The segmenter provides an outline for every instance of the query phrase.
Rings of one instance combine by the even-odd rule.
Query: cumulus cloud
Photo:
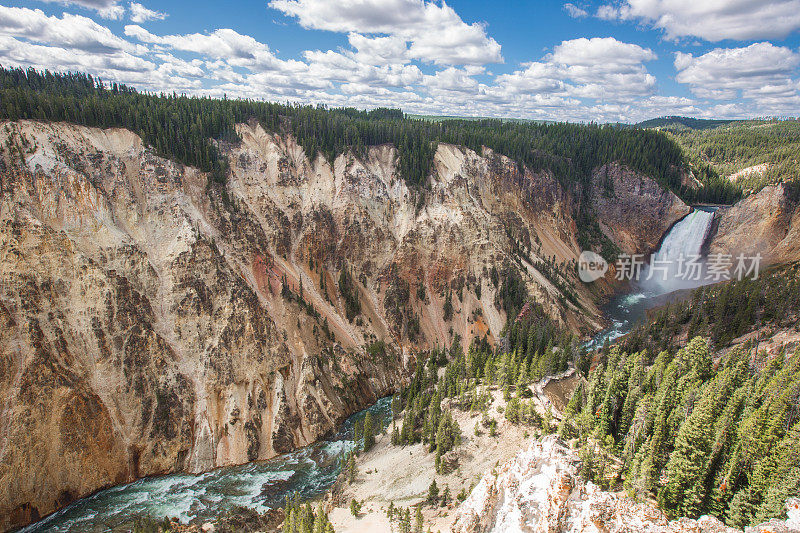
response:
[[[207,34],[196,33],[190,34],[156,35],[137,25],[127,25],[124,29],[125,35],[135,38],[144,43],[155,45],[160,48],[170,49],[198,54],[209,58],[225,60],[230,66],[247,68],[256,71],[278,70],[301,71],[305,69],[305,65],[301,62],[292,60],[282,61],[275,56],[267,45],[258,41],[250,36],[239,33],[231,29],[220,29]]]
[[[653,60],[657,58],[656,54],[651,50],[635,44],[621,42],[611,37],[606,38],[581,38],[565,41],[555,47],[552,57],[554,62],[572,65],[597,66],[602,63],[609,63],[615,67],[624,66],[639,65],[643,62]]]
[[[356,33],[350,33],[348,36],[349,43],[356,51],[354,58],[360,62],[371,65],[406,63],[410,61],[407,44],[406,40],[398,36],[389,36],[369,37]]]
[[[108,54],[98,54],[77,48],[67,49],[60,47],[43,45],[24,42],[9,36],[0,36],[0,55],[3,59],[3,65],[21,66],[34,65],[40,68],[44,68],[61,71],[76,70],[86,71],[106,77],[113,77],[118,73],[146,72],[155,70],[156,64],[123,51],[118,51]]]
[[[502,61],[501,48],[497,42],[486,34],[485,27],[479,23],[466,24],[450,6],[424,0],[346,0],[335,2],[324,0],[271,0],[269,6],[297,20],[305,28],[347,33],[378,34],[398,37],[410,43],[408,57],[438,64],[483,64]]]
[[[726,39],[749,40],[783,38],[800,29],[800,0],[624,0],[618,3],[602,5],[597,12],[598,17],[608,20],[636,20],[664,31],[668,39],[676,39],[684,37],[696,37],[714,42]]]
[[[700,98],[733,100],[741,97],[752,100],[758,105],[786,105],[797,102],[797,68],[800,63],[800,55],[788,48],[773,45],[767,41],[740,48],[717,48],[699,56],[688,53],[677,52],[673,63],[677,71],[676,81],[688,85],[693,93]]]
[[[559,42],[550,50],[497,76],[486,70],[488,62],[501,61],[500,46],[487,35],[484,25],[464,22],[448,4],[431,0],[344,0],[337,2],[318,0],[275,0],[270,4],[308,28],[340,32],[347,37],[343,46],[334,50],[307,50],[295,57],[282,57],[265,42],[227,27],[194,33],[159,34],[143,27],[143,23],[168,16],[130,0],[125,0],[131,23],[116,33],[89,17],[68,13],[50,17],[38,9],[0,7],[0,63],[6,66],[32,66],[54,70],[79,70],[146,90],[310,103],[369,108],[391,105],[415,113],[567,120],[632,121],[668,114],[699,116],[739,116],[795,113],[800,106],[797,70],[800,60],[798,51],[765,42],[742,48],[720,48],[699,54],[679,53],[673,58],[678,82],[690,87],[691,97],[659,95],[655,77],[648,72],[646,65],[657,58],[653,49],[611,38],[578,38]],[[639,0],[605,5],[601,11],[609,18],[633,17],[630,6]],[[110,0],[75,0],[69,5],[99,10],[121,5]],[[581,18],[587,4],[580,1],[563,5],[567,13]],[[664,0],[651,0],[654,6],[671,3]]]
[[[655,77],[648,73],[643,63],[656,58],[655,52],[631,43],[626,43],[610,38],[581,38],[562,42],[540,61],[529,63],[524,69],[498,77],[498,83],[510,92],[527,93],[549,93],[560,96],[612,101],[628,98],[632,96],[647,96],[654,93],[656,82]]]
[[[48,16],[39,9],[32,9],[0,6],[0,35],[10,36],[37,42],[50,44],[68,48],[72,48],[87,52],[104,53],[120,50],[135,52],[136,48],[133,44],[115,35],[107,28],[86,17],[65,13],[60,18],[56,16]]]
[[[449,91],[461,93],[476,93],[479,89],[479,83],[473,76],[484,73],[483,67],[471,67],[461,68],[449,67],[439,71],[434,74],[429,76],[425,76],[424,84],[430,89],[438,91]]]
[[[130,11],[130,18],[132,22],[141,23],[152,20],[163,20],[168,16],[167,13],[155,11],[147,8],[140,3],[132,2],[129,7]]]

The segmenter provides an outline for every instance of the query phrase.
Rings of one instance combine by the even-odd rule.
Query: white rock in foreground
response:
[[[733,533],[739,530],[727,527],[715,517],[703,516],[696,520],[684,518],[670,522],[660,510],[651,505],[637,502],[625,496],[603,491],[591,482],[585,483],[578,476],[579,459],[576,451],[568,449],[556,436],[550,436],[532,443],[530,448],[502,466],[495,472],[486,474],[468,497],[458,508],[452,528],[453,533],[524,532],[596,532]],[[791,531],[788,521],[781,531]]]

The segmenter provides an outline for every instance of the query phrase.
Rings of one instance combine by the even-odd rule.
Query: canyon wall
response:
[[[290,137],[271,135],[255,124],[239,125],[240,143],[220,146],[231,164],[225,184],[214,182],[208,175],[156,155],[129,131],[23,121],[0,126],[0,530],[28,523],[98,489],[148,475],[178,471],[193,472],[270,457],[309,443],[335,428],[345,416],[398,389],[413,368],[415,351],[449,345],[457,334],[465,347],[474,336],[498,338],[506,320],[490,270],[514,269],[551,318],[578,332],[593,332],[601,323],[592,289],[581,285],[568,265],[581,253],[576,242],[575,196],[547,172],[521,172],[515,162],[486,150],[480,154],[450,145],[439,145],[427,191],[410,190],[397,174],[393,146],[370,147],[362,155],[344,154],[329,162],[320,157],[312,161]],[[644,231],[627,209],[650,213],[657,192],[651,179],[621,171],[611,192],[596,201],[599,220],[623,250],[655,243],[686,206],[667,194]],[[545,258],[566,266],[558,284],[535,267]],[[574,288],[578,303],[563,297],[563,282]],[[454,310],[446,317],[443,304],[449,293]]]
[[[710,253],[717,253],[752,256],[760,253],[763,257],[763,264],[774,264],[800,260],[800,202],[793,196],[789,186],[782,183],[765,187],[760,191],[741,200],[733,206],[722,208],[718,211],[708,248]]]

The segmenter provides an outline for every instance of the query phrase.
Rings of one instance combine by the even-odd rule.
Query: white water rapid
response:
[[[694,288],[709,283],[705,278],[705,260],[701,255],[703,245],[710,231],[714,216],[714,210],[695,209],[672,227],[663,239],[661,245],[641,272],[638,280],[632,281],[630,292],[616,297],[604,308],[606,315],[611,321],[611,326],[596,335],[587,345],[589,347],[601,345],[607,340],[612,341],[627,333],[641,320],[645,317],[648,309],[664,301],[655,298],[677,290]],[[690,269],[689,260],[695,260],[700,270],[698,279],[685,275]]]
[[[704,279],[705,272],[701,269],[697,271],[696,276],[689,263],[693,261],[702,268],[704,262],[700,255],[705,240],[711,228],[715,212],[696,209],[675,224],[664,238],[659,249],[651,258],[650,267],[643,269],[639,285],[641,289],[646,295],[651,296],[668,293],[676,290],[697,287],[706,283]]]

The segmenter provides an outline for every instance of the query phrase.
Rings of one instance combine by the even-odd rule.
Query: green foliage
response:
[[[358,517],[360,513],[361,507],[361,503],[357,501],[359,500],[353,499],[351,499],[350,506],[349,506],[351,514],[355,517]]]
[[[444,485],[446,486],[442,492],[441,501],[441,507],[445,507],[449,504],[451,499],[451,495],[450,490],[448,485]]]
[[[757,173],[737,179],[736,186],[744,191],[757,191],[766,185],[782,181],[794,180],[800,173],[800,159],[796,156],[800,150],[800,123],[797,119],[774,120],[737,121],[717,127],[700,130],[683,130],[675,133],[676,139],[685,149],[689,157],[698,168],[709,167],[716,173],[723,176],[728,176],[748,167],[766,164],[767,168],[765,173]]]
[[[339,289],[344,301],[345,313],[348,321],[352,321],[355,317],[361,313],[361,306],[357,289],[353,281],[352,277],[349,273],[346,267],[341,270],[338,282]]]
[[[330,161],[349,150],[362,155],[367,146],[391,143],[398,149],[398,174],[412,186],[425,188],[438,142],[462,145],[480,153],[485,146],[534,171],[549,169],[567,188],[587,193],[593,169],[613,161],[620,161],[637,171],[652,176],[665,188],[681,192],[681,171],[687,167],[681,148],[665,134],[657,131],[596,125],[559,124],[494,120],[452,120],[435,122],[404,117],[400,110],[383,109],[367,112],[350,108],[330,109],[323,107],[277,104],[251,100],[234,100],[140,93],[123,85],[104,85],[99,80],[85,74],[60,74],[19,69],[0,69],[0,117],[9,120],[30,119],[73,122],[89,126],[130,128],[160,153],[213,173],[216,179],[223,181],[228,167],[211,139],[236,143],[235,124],[256,120],[268,131],[292,133],[311,158],[321,155]]]
[[[648,120],[639,123],[635,126],[642,128],[659,128],[673,131],[696,130],[702,130],[714,128],[729,124],[736,121],[730,120],[698,119],[694,118],[677,116],[667,116]]]
[[[446,322],[452,318],[453,314],[453,308],[451,292],[447,290],[447,292],[443,306],[443,320]]]
[[[434,478],[429,486],[428,491],[427,498],[427,502],[432,505],[436,505],[439,500],[439,489]]]
[[[385,357],[386,353],[386,346],[385,341],[381,340],[376,341],[371,343],[366,346],[366,350],[369,355],[373,358]]]
[[[779,356],[762,366],[750,362],[764,357],[739,348],[730,351],[716,367],[712,363],[709,341],[696,336],[678,351],[663,351],[653,358],[648,351],[630,352],[618,345],[598,353],[600,359],[585,390],[575,392],[582,398],[567,409],[568,422],[584,446],[581,455],[584,462],[582,476],[603,483],[609,480],[604,453],[620,456],[626,486],[635,493],[656,495],[660,505],[670,517],[713,514],[738,527],[744,527],[768,516],[782,513],[781,507],[787,496],[796,492],[800,478],[800,410],[800,350],[787,357]],[[596,454],[595,447],[598,442],[606,452]]]
[[[368,411],[365,416],[363,424],[363,448],[365,452],[370,450],[374,446],[375,442],[375,431],[373,418],[371,413]]]
[[[321,505],[318,505],[316,512],[310,504],[301,504],[296,493],[292,498],[287,496],[284,512],[285,517],[282,528],[282,533],[333,533],[334,529]]]
[[[356,478],[357,472],[357,467],[354,454],[351,452],[347,454],[345,465],[346,465],[346,474],[347,478],[350,483],[354,483]]]

